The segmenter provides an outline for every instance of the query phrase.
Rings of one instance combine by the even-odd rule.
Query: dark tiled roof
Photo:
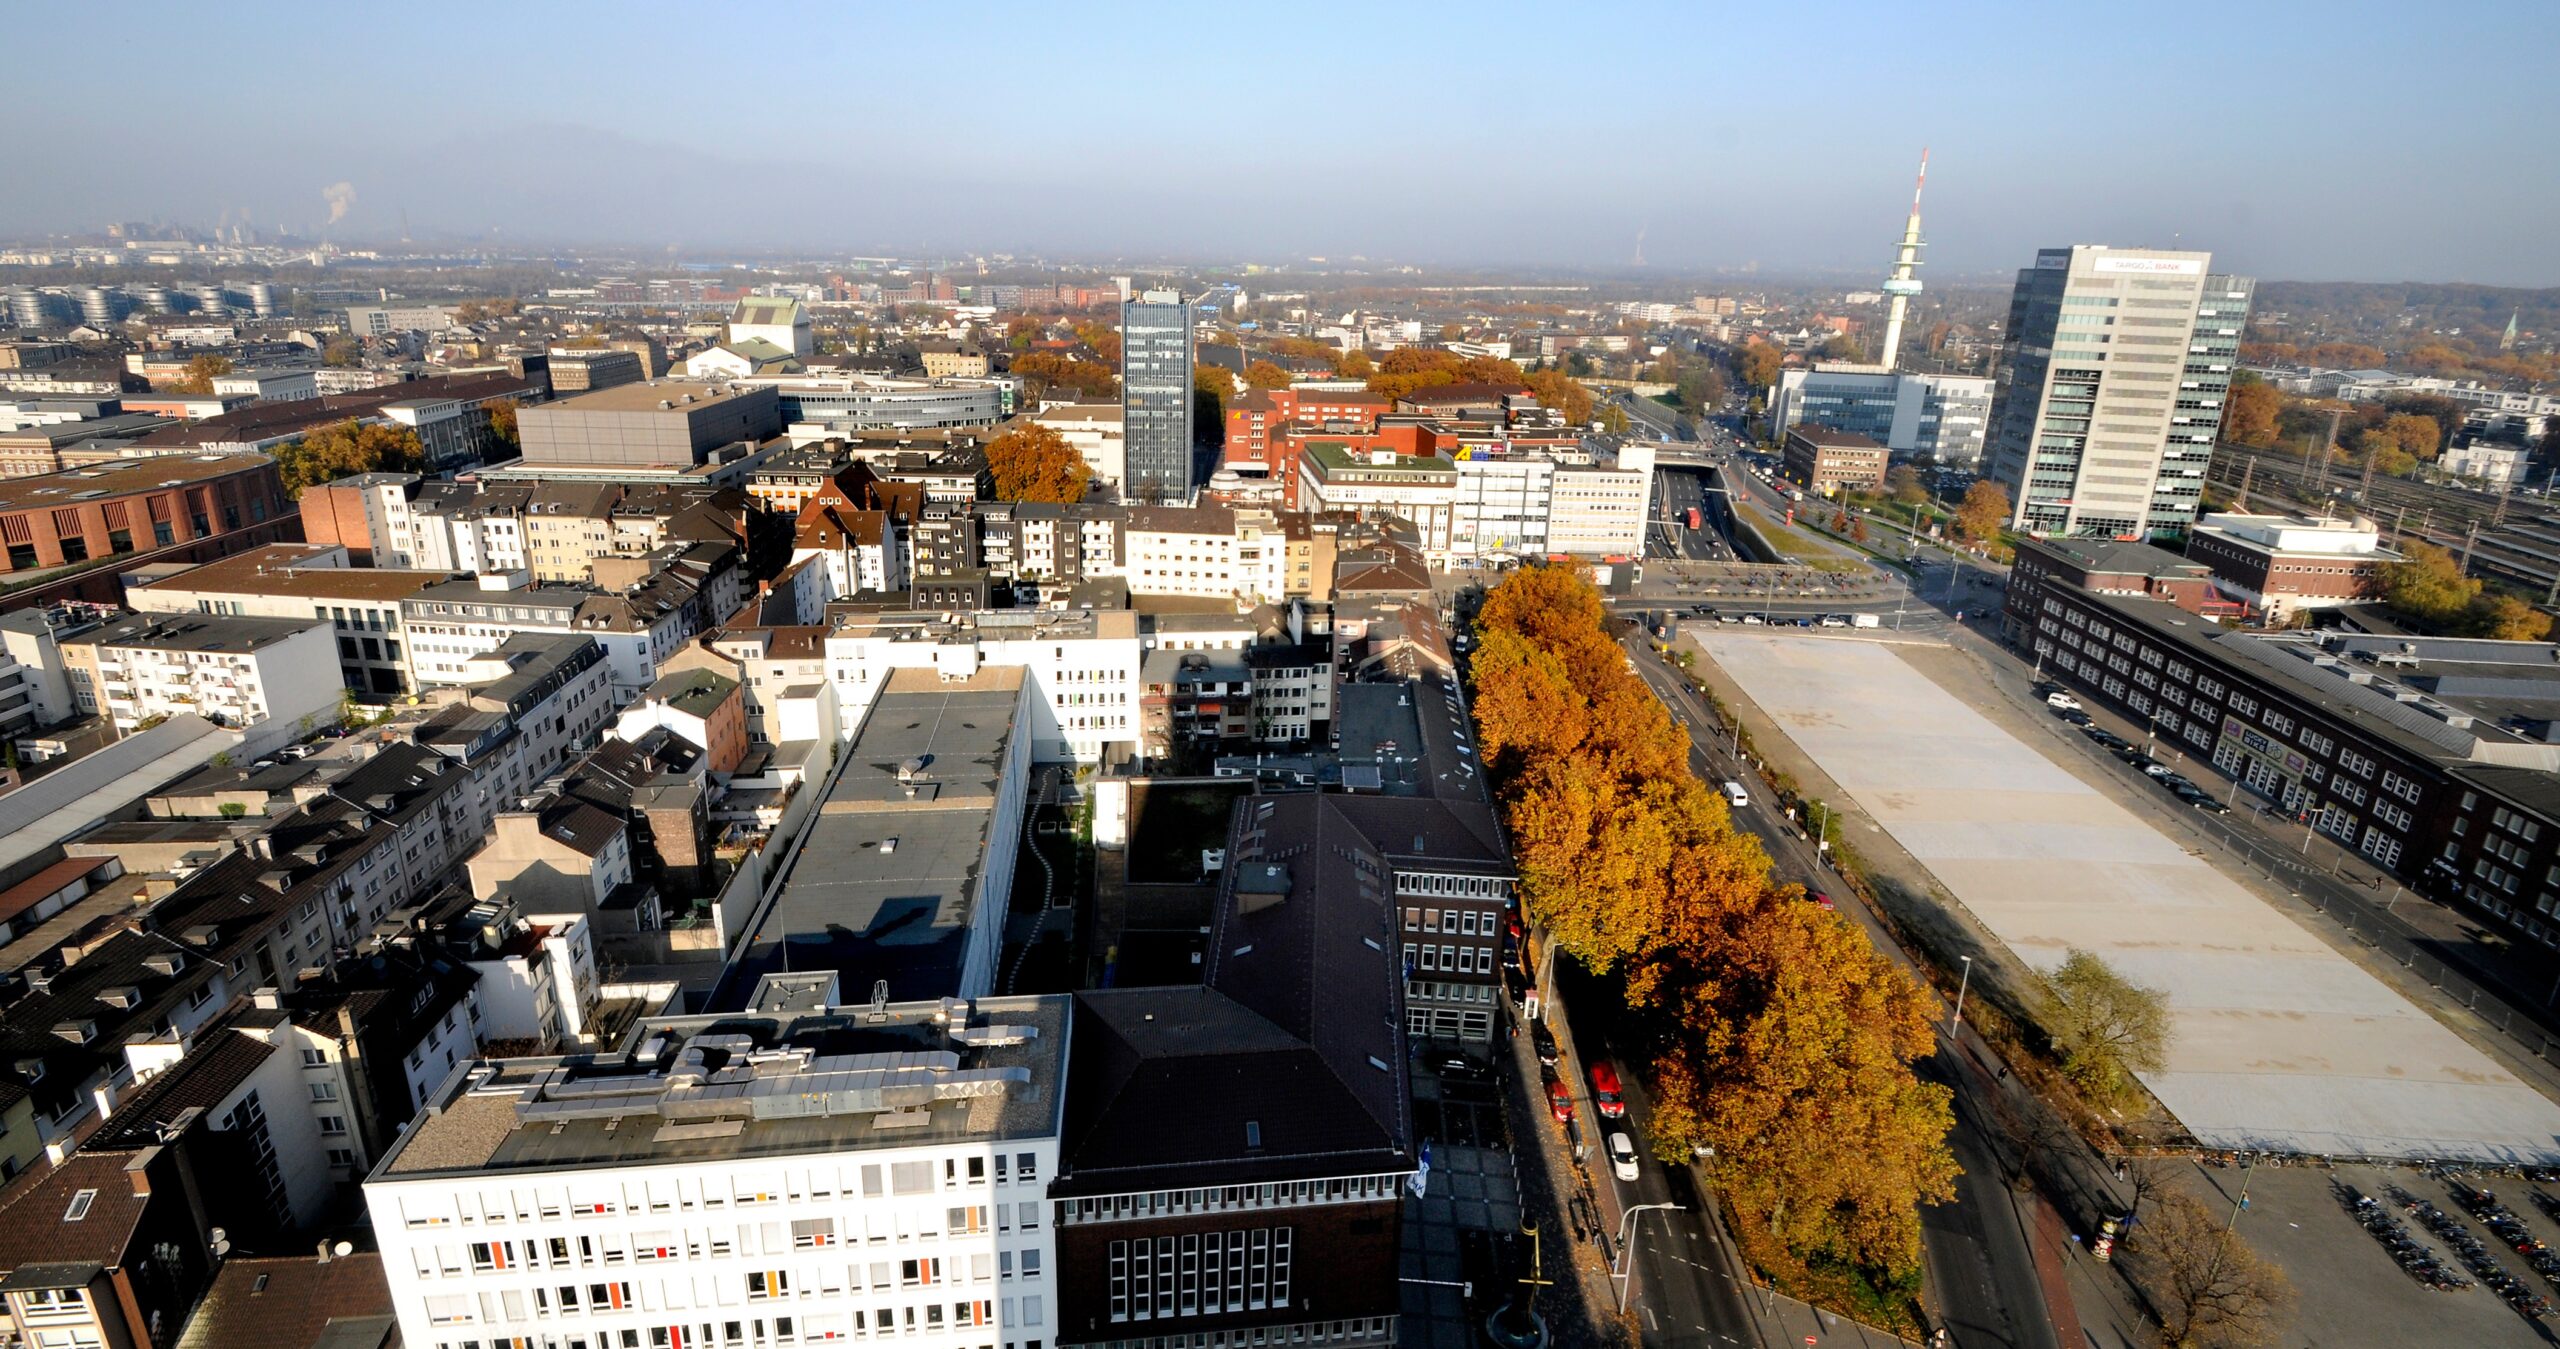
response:
[[[148,1201],[135,1193],[125,1169],[131,1154],[77,1151],[60,1165],[24,1173],[0,1193],[0,1268],[13,1271],[36,1264],[83,1264],[112,1268],[121,1263]],[[79,1221],[65,1220],[75,1198],[83,1190],[96,1191]]]
[[[388,1318],[394,1310],[378,1253],[362,1252],[321,1262],[308,1256],[272,1259],[235,1258],[226,1262],[190,1318],[178,1349],[311,1349],[335,1323],[355,1318]]]
[[[1410,1149],[1372,1116],[1315,1048],[1214,988],[1195,987],[1097,990],[1078,995],[1061,1175],[1050,1192],[1065,1196],[1408,1169]]]
[[[155,1144],[160,1131],[187,1109],[211,1110],[240,1087],[276,1050],[274,1045],[226,1027],[205,1034],[181,1060],[153,1077],[134,1098],[124,1103],[83,1145],[104,1151],[129,1152]]]

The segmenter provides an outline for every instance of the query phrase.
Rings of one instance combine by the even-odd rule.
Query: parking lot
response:
[[[2506,1271],[2529,1297],[2560,1301],[2560,1282],[2538,1270],[2457,1201],[2460,1190],[2485,1185],[2518,1219],[2527,1240],[2560,1244],[2560,1223],[2544,1205],[2560,1202],[2560,1186],[2470,1172],[2452,1178],[2416,1168],[2341,1166],[2333,1170],[2313,1166],[2196,1168],[2183,1165],[2176,1182],[2220,1216],[2232,1213],[2246,1185],[2247,1206],[2240,1208],[2232,1230],[2288,1273],[2298,1297],[2290,1331],[2278,1343],[2290,1345],[2548,1345],[2560,1319],[2536,1320],[2521,1313],[2457,1258],[2455,1245],[2409,1210],[2408,1201],[2424,1202],[2477,1245],[2488,1262]],[[2406,1270],[2382,1236],[2364,1229],[2351,1200],[2365,1195],[2436,1261],[2456,1267],[2470,1286],[2439,1291]]]
[[[2496,1157],[2543,1162],[2560,1157],[2560,1108],[2375,978],[2152,826],[1949,694],[1880,642],[1784,641],[1733,627],[1689,628],[1690,635],[1833,780],[2019,958],[2047,970],[2076,948],[2092,950],[2134,980],[2167,991],[2174,1031],[2167,1067],[2144,1080],[2181,1123],[2207,1146],[2369,1157]]]

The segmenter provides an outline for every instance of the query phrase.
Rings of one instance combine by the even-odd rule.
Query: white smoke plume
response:
[[[351,182],[341,181],[323,189],[321,194],[329,207],[329,212],[325,225],[335,225],[347,215],[356,198],[356,191]]]

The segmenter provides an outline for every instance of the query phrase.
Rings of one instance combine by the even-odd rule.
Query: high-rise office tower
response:
[[[2197,512],[2252,292],[2251,279],[2209,273],[2210,254],[2084,246],[2039,251],[2034,265],[2019,272],[2000,359],[1991,428],[1991,476],[2011,492],[2013,527],[2067,536],[2141,537],[2182,533]]]
[[[1193,308],[1177,290],[1151,289],[1123,302],[1121,331],[1125,462],[1124,494],[1129,500],[1178,504],[1186,502],[1191,492],[1193,463]]]

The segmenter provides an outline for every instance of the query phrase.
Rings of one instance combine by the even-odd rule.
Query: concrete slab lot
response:
[[[2060,964],[2071,947],[2091,949],[2133,980],[2167,990],[2175,1034],[2165,1070],[2144,1081],[2206,1146],[2371,1157],[2560,1161],[2560,1109],[2362,969],[2164,835],[1968,707],[1880,642],[1694,633],[1701,645],[1830,777],[2024,961],[2043,971]]]

